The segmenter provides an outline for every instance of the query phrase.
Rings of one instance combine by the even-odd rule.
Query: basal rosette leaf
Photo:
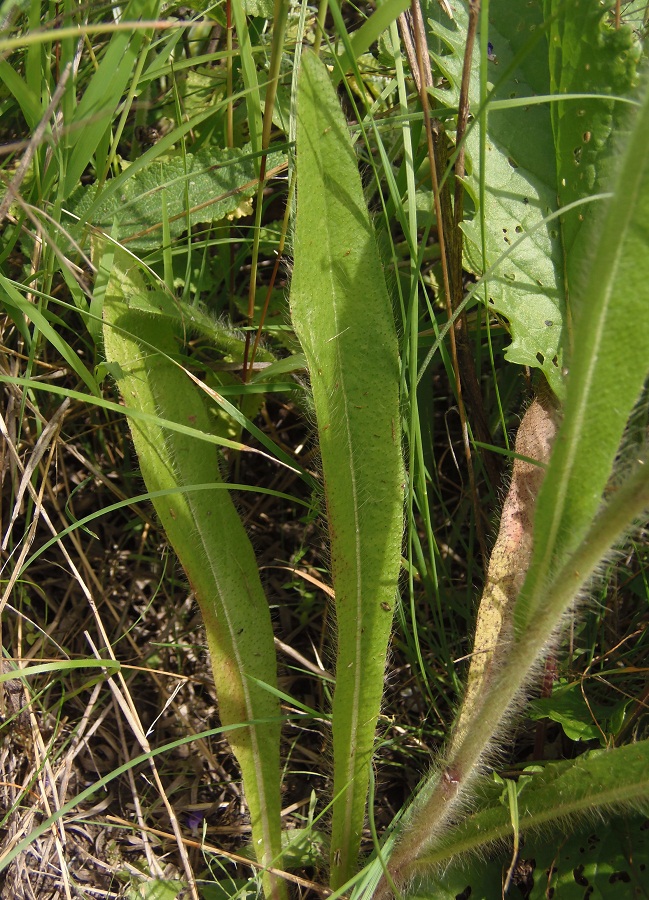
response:
[[[527,873],[530,898],[544,898],[551,887],[562,897],[583,897],[586,889],[599,889],[606,898],[628,898],[631,885],[642,886],[644,868],[649,862],[649,835],[643,815],[629,814],[630,809],[646,808],[649,801],[649,742],[643,741],[629,746],[586,754],[573,761],[546,764],[540,771],[538,766],[522,771],[518,778],[516,803],[522,843],[520,873]],[[418,865],[422,873],[428,866],[432,874],[420,876],[409,894],[409,900],[428,900],[454,897],[470,889],[471,900],[491,900],[501,890],[503,874],[511,862],[511,851],[498,851],[504,840],[513,836],[511,809],[506,790],[485,777],[477,785],[473,811],[455,828],[449,830],[435,851],[421,858]],[[601,810],[614,816],[609,823],[602,820]],[[597,816],[595,825],[584,824],[583,819]],[[484,862],[487,851],[492,860]]]
[[[400,567],[403,520],[403,463],[401,458],[398,345],[391,304],[365,200],[350,135],[325,65],[309,52],[302,59],[298,103],[297,146],[298,187],[291,302],[292,321],[307,359],[314,399],[324,477],[337,621],[336,687],[333,704],[334,787],[332,837],[332,886],[340,886],[354,873],[363,829],[374,738],[379,712]]]
[[[248,205],[258,187],[255,162],[249,150],[233,148],[213,150],[204,149],[181,156],[173,153],[152,161],[148,166],[129,177],[127,168],[121,177],[124,181],[118,192],[109,191],[105,199],[96,198],[96,186],[80,187],[71,198],[68,209],[75,216],[126,244],[131,251],[144,252],[159,248],[162,240],[163,212],[163,194],[171,239],[177,238],[192,225],[224,219],[238,211],[249,214]],[[267,161],[269,170],[283,161],[281,154],[272,153]]]
[[[156,512],[193,588],[202,612],[223,725],[238,725],[227,734],[240,767],[251,818],[254,849],[262,865],[279,865],[281,858],[280,779],[279,746],[281,716],[278,698],[262,685],[277,688],[276,658],[269,608],[262,588],[252,546],[227,490],[182,492],[184,487],[221,481],[216,448],[189,435],[163,428],[154,421],[131,418],[129,423],[142,475],[149,492],[173,490],[171,494],[153,499]],[[123,250],[118,252],[107,291],[104,309],[104,344],[107,361],[117,374],[118,387],[127,406],[156,417],[209,432],[214,424],[200,390],[175,362],[177,347],[172,319],[130,307],[130,300],[148,293],[142,277]],[[266,875],[263,882],[267,895],[278,900],[286,896],[284,884],[274,876]]]

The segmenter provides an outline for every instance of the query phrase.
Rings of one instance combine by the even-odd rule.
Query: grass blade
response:
[[[112,36],[105,55],[75,110],[72,121],[66,123],[70,145],[66,167],[63,193],[66,198],[77,185],[83,172],[114,118],[116,109],[131,77],[140,48],[144,40],[143,32],[135,28],[133,32],[118,30]],[[132,0],[123,12],[123,21],[140,18],[152,20],[156,18],[159,7],[159,0]]]

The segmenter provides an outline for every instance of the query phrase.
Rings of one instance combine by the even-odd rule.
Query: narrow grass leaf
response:
[[[70,670],[100,668],[107,670],[107,677],[121,670],[121,665],[117,660],[109,659],[97,659],[91,658],[72,660],[66,659],[54,662],[31,665],[25,668],[16,668],[0,673],[0,684],[15,679],[24,679],[48,672],[61,673]]]
[[[168,496],[175,493],[188,493],[194,491],[235,490],[261,493],[304,506],[310,510],[309,504],[291,495],[265,488],[241,484],[234,484],[219,482],[212,482],[204,485],[190,485],[137,495],[110,505],[98,511],[76,520],[40,546],[24,563],[21,570],[21,574],[27,571],[31,565],[52,546],[61,540],[65,536],[86,525],[94,522],[100,517],[126,507],[135,507],[140,503]]]
[[[86,367],[72,348],[59,334],[50,322],[50,318],[54,318],[53,314],[42,310],[39,306],[26,300],[14,286],[12,282],[0,273],[0,297],[3,304],[11,314],[15,309],[15,316],[24,317],[24,321],[31,321],[35,327],[43,336],[59,353],[72,370],[96,397],[99,393],[97,382],[93,375]]]
[[[262,124],[262,110],[260,90],[257,74],[257,69],[251,43],[251,30],[245,16],[254,14],[249,12],[246,4],[241,0],[232,0],[231,6],[238,44],[239,63],[241,67],[241,73],[246,90],[245,100],[247,112],[247,122],[249,130],[251,146],[256,153],[261,152]]]
[[[340,886],[354,873],[364,821],[373,743],[382,694],[386,656],[396,598],[403,524],[403,465],[401,455],[398,348],[392,310],[348,130],[325,65],[309,52],[303,56],[298,98],[297,149],[298,189],[291,304],[293,322],[308,362],[316,411],[324,477],[337,615],[337,666],[333,712],[334,790],[332,837],[332,886]]]
[[[280,733],[280,708],[276,697],[259,686],[258,681],[276,687],[276,661],[269,607],[261,585],[252,547],[227,491],[175,493],[153,499],[155,509],[184,568],[202,610],[223,724],[242,726],[230,732],[230,743],[240,765],[251,818],[254,847],[259,861],[266,865],[276,864],[281,856],[279,737]],[[209,431],[213,424],[200,391],[168,357],[176,353],[176,344],[170,318],[149,315],[129,308],[130,298],[146,292],[145,284],[135,268],[128,269],[131,259],[122,252],[118,254],[106,295],[104,340],[107,359],[119,365],[118,386],[126,402],[148,413]],[[218,456],[213,448],[178,432],[171,432],[150,421],[129,420],[141,470],[148,490],[152,492],[220,480]],[[268,896],[283,897],[283,884],[266,874],[265,885]],[[137,339],[146,336],[146,347]],[[152,351],[151,343],[162,352]]]
[[[43,106],[41,100],[30,91],[26,82],[5,59],[0,59],[0,79],[4,84],[7,90],[12,94],[19,106],[31,131],[35,130],[47,105]]]
[[[384,0],[372,13],[357,30],[348,35],[350,48],[352,52],[351,59],[347,49],[343,52],[341,62],[341,70],[346,71],[352,71],[356,60],[368,50],[401,14],[410,7],[410,0]],[[340,71],[334,74],[334,84],[338,81],[340,75]]]
[[[71,121],[65,123],[69,153],[66,163],[63,193],[66,198],[77,185],[84,170],[90,161],[100,141],[113,120],[118,105],[131,77],[140,48],[144,40],[144,32],[138,28],[131,31],[119,30],[112,35],[106,52],[76,108]],[[151,21],[157,17],[161,0],[132,0],[122,12],[122,21],[142,19]]]

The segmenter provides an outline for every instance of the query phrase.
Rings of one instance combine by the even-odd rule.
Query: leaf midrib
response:
[[[358,728],[361,686],[362,612],[362,553],[361,549],[357,479],[345,375],[345,370],[341,356],[339,310],[340,299],[336,286],[336,282],[330,269],[329,273],[335,336],[335,351],[337,376],[340,382],[344,415],[345,437],[348,451],[353,507],[354,529],[355,533],[354,548],[356,566],[355,623],[355,649],[353,693],[351,718],[349,724],[350,736],[350,749],[345,768],[345,810],[344,829],[345,839],[349,845],[356,787],[354,778]],[[329,247],[336,247],[329,225],[332,218],[327,214],[326,223]],[[329,207],[329,197],[325,194],[325,206]]]

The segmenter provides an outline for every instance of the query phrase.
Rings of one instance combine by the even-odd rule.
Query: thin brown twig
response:
[[[295,875],[273,867],[266,867],[254,860],[208,844],[204,842],[182,837],[182,842],[188,847],[195,848],[208,853],[214,853],[234,862],[239,863],[259,871],[265,871],[306,889],[312,890],[323,897],[328,897],[333,893],[331,889]],[[135,828],[134,823],[109,814],[106,821],[131,829]],[[145,826],[145,830],[152,834],[164,838],[171,839],[175,836],[163,830]],[[346,895],[342,895],[340,900],[346,900]]]
[[[449,320],[453,318],[454,283],[462,284],[461,255],[461,234],[458,224],[454,222],[451,234],[445,233],[443,210],[438,177],[438,163],[427,89],[430,85],[426,83],[427,78],[432,81],[432,76],[427,74],[424,59],[428,55],[425,28],[418,0],[411,0],[411,20],[413,25],[416,66],[419,73],[420,95],[426,132],[436,218],[437,222],[446,309]],[[471,493],[475,510],[476,532],[483,559],[486,565],[487,555],[486,544],[480,509],[468,431],[468,426],[463,396],[455,327],[449,330],[450,349],[455,381],[455,390],[462,431],[462,435]],[[457,251],[453,248],[459,244],[460,248],[459,255],[460,263],[459,272],[451,270],[450,261],[457,261]]]
[[[124,678],[119,669],[115,677],[107,676],[107,682],[112,692],[114,699],[128,722],[133,734],[144,753],[151,754],[151,748]],[[168,797],[156,766],[154,759],[150,755],[149,765],[157,790],[169,817],[182,863],[193,900],[200,900],[195,878],[182,836],[180,825]],[[86,637],[96,658],[101,658],[89,634],[86,631]],[[106,644],[111,659],[115,659],[111,646]],[[121,690],[115,681],[121,682]]]
[[[260,341],[276,279],[283,256],[285,241],[288,230],[292,199],[295,186],[295,169],[293,169],[290,183],[277,253],[272,273],[269,281],[265,301],[261,313],[259,323],[250,355],[250,360],[247,373],[245,365],[243,366],[244,374],[244,378],[247,379],[254,368],[257,349]]]

